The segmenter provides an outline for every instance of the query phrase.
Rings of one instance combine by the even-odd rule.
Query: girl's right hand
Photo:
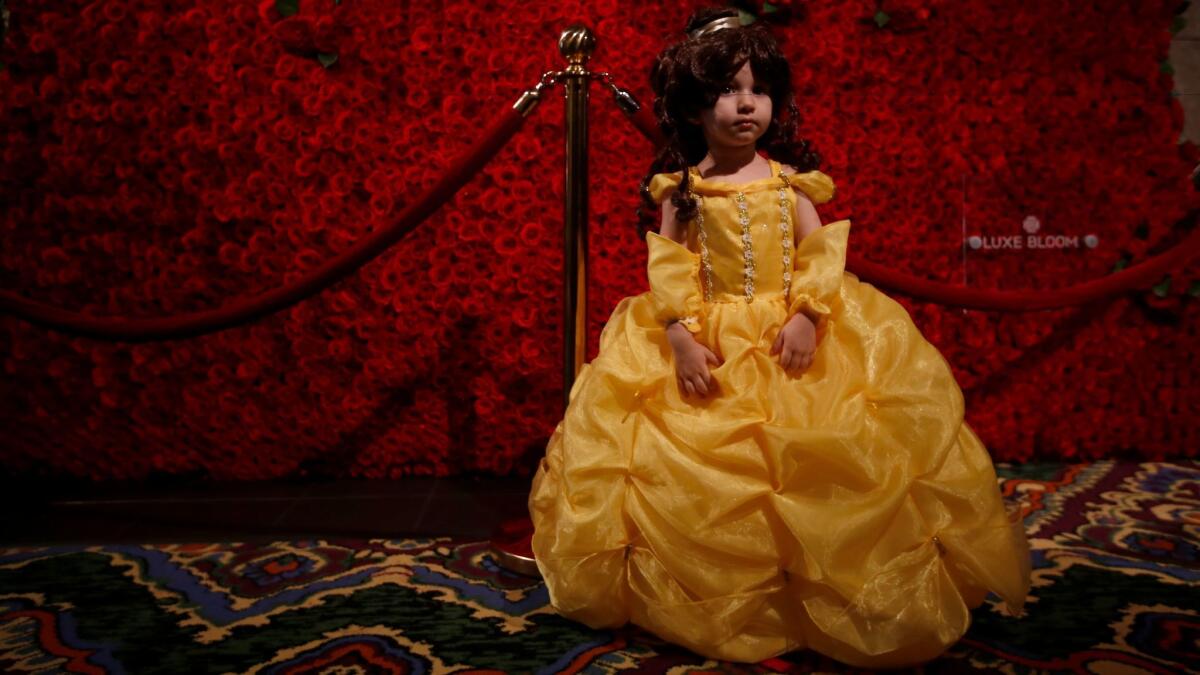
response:
[[[718,366],[722,363],[710,349],[696,341],[689,330],[681,324],[673,323],[667,327],[668,339],[674,353],[677,379],[680,389],[686,396],[698,393],[705,397],[709,392],[712,382],[709,364]]]

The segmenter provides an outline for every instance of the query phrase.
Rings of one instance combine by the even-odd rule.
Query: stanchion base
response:
[[[531,541],[534,529],[530,518],[518,518],[501,523],[491,538],[491,549],[498,565],[508,571],[540,579],[540,572],[537,567],[531,545]]]

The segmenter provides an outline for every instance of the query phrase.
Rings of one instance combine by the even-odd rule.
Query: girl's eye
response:
[[[720,92],[721,95],[733,95],[738,93],[737,87],[729,85],[722,88]],[[752,90],[752,95],[757,96],[764,96],[768,94],[766,88],[761,86],[755,86]]]

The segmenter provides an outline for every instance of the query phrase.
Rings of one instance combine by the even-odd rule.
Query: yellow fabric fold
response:
[[[815,204],[822,204],[831,200],[835,194],[836,190],[835,184],[829,176],[818,170],[800,173],[786,174],[781,176],[791,187],[801,190]]]
[[[793,257],[793,269],[789,291],[789,318],[802,311],[818,324],[832,312],[830,305],[839,292],[842,283],[846,259],[850,221],[844,219],[824,226],[806,236],[800,243]]]
[[[682,171],[668,174],[661,173],[653,176],[648,187],[651,197],[656,203],[661,204],[669,193],[675,190],[678,186],[682,179]]]
[[[679,321],[692,333],[700,332],[704,307],[699,273],[700,269],[700,256],[690,251],[686,246],[653,232],[647,232],[646,239],[649,252],[648,257],[647,273],[656,311],[656,318],[664,325],[672,321]]]

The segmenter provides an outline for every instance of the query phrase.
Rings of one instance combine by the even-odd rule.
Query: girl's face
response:
[[[736,148],[754,144],[768,130],[772,117],[772,101],[765,85],[755,83],[748,59],[735,75],[733,81],[723,89],[714,106],[701,111],[699,122],[702,126],[704,135],[709,148]]]

